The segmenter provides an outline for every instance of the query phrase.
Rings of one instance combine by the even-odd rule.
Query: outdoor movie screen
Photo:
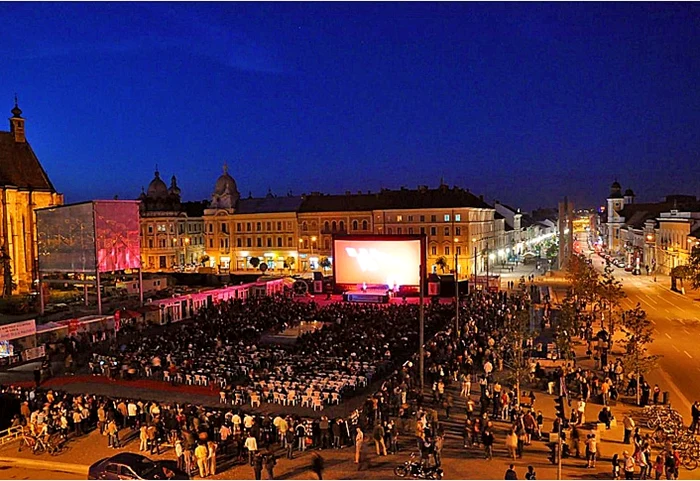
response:
[[[334,238],[333,261],[335,268],[335,283],[340,284],[358,284],[400,286],[418,286],[420,282],[421,249],[422,243],[420,239],[393,239],[371,240]]]

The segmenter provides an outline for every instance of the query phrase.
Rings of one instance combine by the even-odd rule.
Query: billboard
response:
[[[95,273],[94,224],[92,202],[83,203],[36,210],[37,226],[39,271],[46,272]]]
[[[39,270],[44,273],[58,272],[81,273],[109,272],[140,268],[139,210],[137,201],[94,201],[82,203],[36,210]]]
[[[403,286],[418,286],[420,282],[420,268],[424,261],[424,239],[420,236],[341,236],[333,238],[333,260],[335,284],[352,284],[385,285],[391,288]]]

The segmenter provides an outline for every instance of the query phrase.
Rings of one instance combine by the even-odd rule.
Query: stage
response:
[[[343,293],[343,300],[347,302],[381,303],[389,303],[392,296],[391,295],[389,290],[385,289],[366,289],[362,290],[357,290],[347,291]]]

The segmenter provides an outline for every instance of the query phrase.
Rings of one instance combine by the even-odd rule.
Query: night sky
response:
[[[77,4],[4,3],[2,7],[0,106],[8,117],[15,91],[27,122],[27,136],[57,189],[71,202],[95,198],[136,198],[152,178],[156,163],[167,183],[176,174],[185,200],[208,199],[226,160],[242,195],[314,191],[335,192],[438,185],[441,179],[524,209],[553,205],[566,194],[579,205],[600,205],[614,179],[636,191],[638,201],[655,200],[669,192],[700,194],[700,6],[692,3],[551,3],[373,4],[369,3]]]

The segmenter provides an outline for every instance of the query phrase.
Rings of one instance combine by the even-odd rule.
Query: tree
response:
[[[286,258],[284,263],[284,267],[290,270],[290,272],[293,268],[295,264],[295,257],[291,256],[290,256]]]
[[[249,259],[249,263],[253,268],[257,268],[260,264],[261,260],[257,257],[252,257]]]
[[[446,268],[447,268],[447,261],[445,257],[444,256],[441,256],[436,260],[435,264],[440,268],[442,273],[444,273]]]
[[[320,260],[319,264],[323,269],[327,269],[331,267],[332,264],[329,258],[328,257],[324,257]]]
[[[625,330],[626,338],[624,342],[625,350],[623,357],[623,364],[627,372],[634,374],[637,382],[636,395],[636,401],[639,405],[640,397],[640,377],[646,374],[655,367],[660,356],[656,355],[650,355],[648,352],[648,347],[653,341],[653,328],[651,322],[646,316],[646,312],[642,310],[638,302],[635,308],[624,312],[622,318],[622,324]]]
[[[260,271],[263,273],[265,273],[266,272],[268,268],[268,264],[264,262],[262,262],[259,266]]]
[[[693,269],[691,265],[680,265],[671,269],[670,273],[672,285],[671,288],[673,290],[677,290],[676,284],[676,280],[680,280],[681,289],[684,289],[683,282],[685,278],[691,280],[691,284],[695,289],[695,285],[693,281],[694,277],[693,273]]]
[[[203,255],[201,259],[200,260],[202,267],[205,267],[206,263],[210,260],[210,257],[207,255]]]
[[[507,379],[515,385],[516,402],[519,406],[521,395],[521,384],[523,384],[528,380],[529,372],[529,362],[524,355],[524,348],[525,342],[530,336],[529,330],[530,316],[529,303],[525,302],[521,308],[508,315],[504,326],[505,330],[503,350],[504,364],[508,369],[509,374]]]
[[[579,329],[580,323],[580,312],[576,305],[576,302],[570,289],[565,297],[560,304],[558,314],[556,318],[555,337],[555,344],[558,350],[567,362],[567,367],[573,358],[572,335]]]
[[[622,288],[622,283],[613,276],[613,267],[606,265],[603,275],[598,279],[597,292],[597,296],[601,310],[601,327],[604,327],[604,315],[603,310],[606,310],[608,315],[608,330],[610,337],[610,350],[612,350],[612,338],[615,332],[616,325],[615,322],[619,315],[621,307],[620,302],[626,295]]]
[[[689,258],[689,264],[691,285],[694,290],[700,288],[700,246],[697,245],[692,248]]]
[[[12,296],[13,291],[16,287],[16,283],[13,281],[11,261],[11,257],[8,253],[5,244],[0,249],[0,265],[2,269],[3,273],[3,288],[2,297],[8,297]]]

